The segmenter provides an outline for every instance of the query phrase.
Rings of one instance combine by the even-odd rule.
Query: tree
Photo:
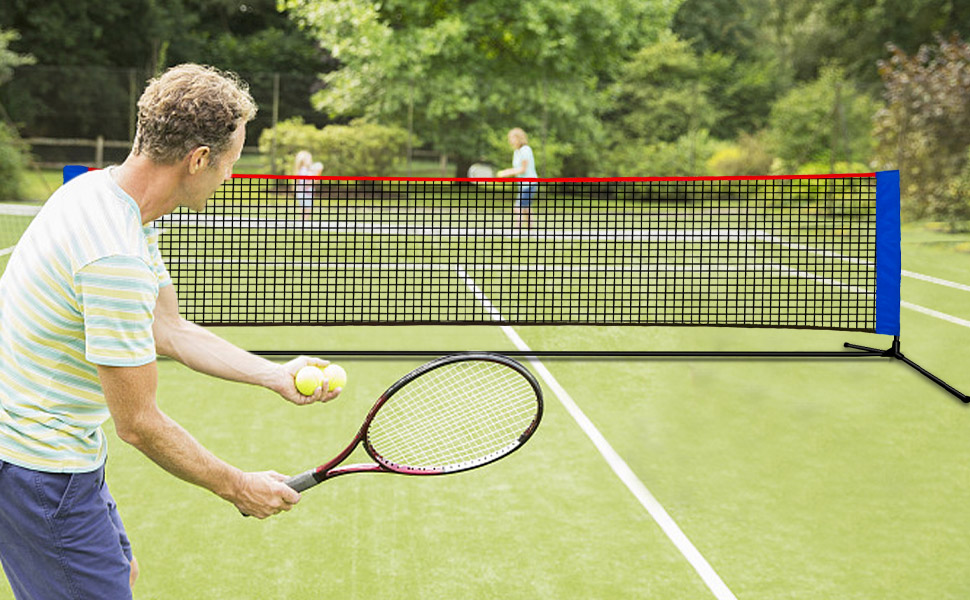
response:
[[[776,156],[783,160],[785,171],[793,171],[810,162],[826,164],[832,167],[836,162],[855,163],[868,163],[872,154],[872,118],[878,108],[877,103],[847,80],[843,68],[830,66],[823,68],[819,77],[814,81],[797,85],[772,106],[769,125],[769,142]]]
[[[0,104],[0,199],[17,198],[19,194],[24,170],[27,162],[27,147],[20,139],[14,126],[8,123],[9,119],[4,108]],[[14,68],[33,63],[35,59],[29,55],[22,55],[9,50],[10,43],[18,39],[19,35],[16,31],[0,29],[0,87],[11,79]]]
[[[558,0],[463,2],[456,0],[388,0],[377,5],[363,0],[279,0],[280,7],[290,12],[341,62],[341,68],[325,76],[326,88],[314,97],[318,107],[333,117],[361,116],[412,128],[436,149],[457,158],[459,172],[480,155],[489,151],[491,139],[517,125],[531,132],[535,141],[551,137],[574,148],[574,155],[566,159],[563,168],[575,174],[584,170],[595,153],[600,131],[595,113],[600,85],[614,76],[615,66],[639,46],[656,38],[669,19],[675,3],[647,3],[636,0],[579,0],[569,3]],[[536,148],[537,162],[542,173],[542,145]]]
[[[274,0],[169,0],[118,0],[105,4],[67,0],[46,0],[41,11],[34,0],[3,0],[0,27],[15,27],[23,33],[15,48],[32,51],[39,65],[21,70],[16,81],[0,93],[0,99],[29,135],[38,136],[91,138],[101,134],[111,139],[126,139],[130,133],[129,121],[132,95],[140,92],[146,80],[167,67],[182,62],[200,62],[240,73],[250,82],[258,102],[268,109],[274,82],[272,73],[288,74],[280,90],[283,106],[295,107],[282,117],[302,116],[312,121],[323,121],[310,106],[309,97],[317,84],[317,74],[332,69],[335,63],[294,22],[277,12]],[[255,131],[269,125],[270,110],[262,110]]]
[[[765,29],[764,0],[685,0],[673,17],[672,30],[677,37],[688,42],[705,63],[704,78],[709,87],[709,97],[721,116],[711,127],[712,135],[722,139],[734,138],[740,135],[751,135],[765,126],[771,105],[781,92],[790,87],[790,78]]]
[[[884,94],[887,106],[876,115],[875,135],[880,142],[878,156],[881,167],[900,169],[904,211],[913,218],[940,218],[952,223],[970,217],[970,205],[963,191],[967,189],[968,150],[970,146],[970,106],[967,101],[970,96],[970,44],[953,35],[949,39],[938,38],[935,44],[922,46],[915,55],[910,55],[897,47],[891,46],[892,58],[880,62],[879,69],[885,87]]]
[[[885,43],[891,40],[905,52],[914,52],[937,33],[949,35],[952,31],[970,31],[970,13],[957,0],[857,0],[849,3],[844,0],[741,0],[759,20],[760,42],[778,56],[787,72],[798,82],[815,79],[822,65],[834,62],[845,66],[847,75],[875,92],[879,84],[876,62],[885,57]]]
[[[746,60],[753,58],[758,54],[759,29],[757,20],[750,14],[744,0],[685,0],[674,14],[671,27],[672,31],[680,38],[690,42],[698,53],[716,52],[737,57]]]
[[[10,49],[10,43],[15,41],[21,37],[19,33],[13,30],[6,30],[0,29],[0,86],[4,85],[12,78],[14,69],[19,66],[32,64],[37,61],[32,55],[22,55],[15,52]]]
[[[709,94],[708,71],[726,68],[731,60],[712,54],[701,57],[694,53],[689,43],[668,32],[656,43],[644,47],[621,68],[616,81],[607,89],[601,112],[608,134],[601,170],[610,175],[630,175],[647,173],[657,175],[697,174],[697,168],[707,160],[707,156],[700,156],[698,144],[705,145],[708,140],[707,132],[718,121],[719,113]],[[665,154],[673,155],[669,161],[662,158]]]
[[[823,0],[817,3],[817,9],[824,17],[825,24],[835,33],[828,55],[839,60],[846,65],[849,75],[857,76],[864,82],[875,84],[879,81],[877,62],[886,56],[886,43],[891,40],[895,46],[906,52],[915,53],[922,46],[939,34],[947,36],[954,32],[970,32],[970,12],[964,3],[954,0],[868,0],[853,2],[841,0]]]
[[[616,82],[608,88],[604,117],[616,134],[625,139],[636,139],[647,143],[663,141],[672,142],[690,131],[710,127],[717,119],[717,113],[708,95],[708,86],[702,61],[692,50],[689,43],[669,34],[658,42],[642,48],[621,70]]]

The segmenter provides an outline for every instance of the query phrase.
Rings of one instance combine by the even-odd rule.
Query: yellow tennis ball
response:
[[[332,391],[338,387],[342,388],[345,387],[347,380],[347,375],[345,370],[337,364],[329,364],[323,371],[323,377],[329,381],[329,386],[328,391]]]
[[[320,386],[324,378],[324,374],[322,370],[315,366],[309,365],[300,369],[295,376],[295,384],[298,391],[305,396],[309,396],[313,394],[316,388]]]

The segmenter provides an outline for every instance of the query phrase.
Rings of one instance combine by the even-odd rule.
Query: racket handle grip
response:
[[[296,491],[301,492],[320,483],[314,478],[315,469],[310,469],[310,470],[287,479],[283,482]]]

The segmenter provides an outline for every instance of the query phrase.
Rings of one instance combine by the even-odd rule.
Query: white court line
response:
[[[970,328],[970,321],[928,308],[908,302],[902,300],[901,306],[917,312],[949,322],[964,327]]]
[[[736,600],[736,597],[675,522],[624,460],[614,449],[545,366],[537,357],[529,356],[529,361],[597,449],[614,472],[647,511],[698,574],[718,600]],[[484,293],[462,268],[457,267],[456,271],[469,289],[492,316],[493,320],[503,320],[502,315]],[[519,351],[532,352],[530,348],[511,326],[501,326],[502,330]]]
[[[931,276],[905,270],[903,270],[901,275],[908,277],[957,289],[965,291],[970,291],[970,285],[962,284]]]
[[[920,313],[954,324],[965,327],[970,328],[970,321],[957,317],[919,305],[905,301],[901,301],[901,306]],[[970,286],[923,274],[903,270],[902,275],[908,277],[956,289],[964,291],[970,291]]]

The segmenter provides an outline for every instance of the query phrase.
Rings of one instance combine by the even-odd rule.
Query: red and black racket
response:
[[[487,353],[468,353],[442,357],[413,370],[387,389],[374,405],[354,439],[346,449],[327,463],[290,478],[285,483],[300,492],[339,475],[364,472],[383,472],[413,475],[438,475],[465,471],[497,461],[521,447],[535,432],[541,419],[543,407],[541,388],[531,373],[519,363],[502,355]],[[361,444],[374,463],[339,466]]]

